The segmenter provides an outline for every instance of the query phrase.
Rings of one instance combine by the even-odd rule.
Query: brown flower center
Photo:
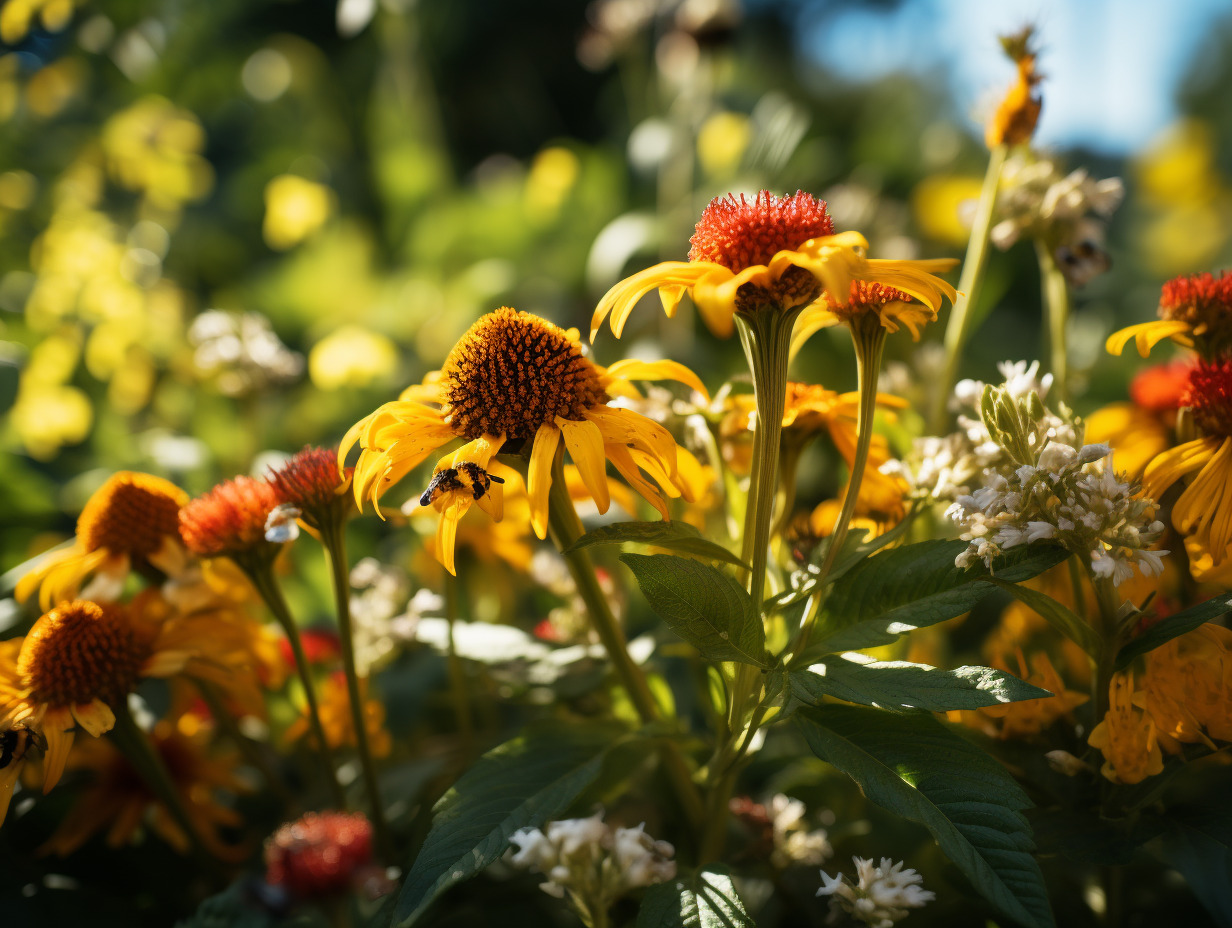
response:
[[[80,540],[89,552],[103,549],[144,559],[157,552],[167,536],[178,537],[178,510],[188,499],[187,494],[170,482],[151,475],[126,471],[116,473],[92,496],[79,517],[77,531]]]
[[[530,439],[541,425],[553,422],[556,416],[579,421],[586,411],[608,402],[597,367],[582,355],[581,347],[560,328],[531,314],[503,307],[480,318],[455,345],[442,368],[441,385],[446,420],[459,436],[473,440],[486,434],[515,439]]]
[[[62,604],[41,617],[27,635],[18,657],[17,670],[34,700],[54,707],[89,703],[96,698],[113,705],[125,698],[135,685],[141,667],[148,655],[148,648],[137,635],[122,606],[78,600]]]

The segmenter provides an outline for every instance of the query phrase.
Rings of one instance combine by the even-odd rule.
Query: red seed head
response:
[[[357,872],[372,860],[372,825],[362,813],[327,812],[310,812],[294,822],[283,825],[267,841],[265,847],[268,884],[285,886],[290,892],[302,898],[321,897],[343,892],[350,888]]]
[[[790,196],[780,197],[763,190],[750,202],[744,195],[715,198],[703,211],[690,242],[689,260],[714,262],[736,272],[755,265],[767,265],[777,251],[795,249],[810,239],[833,234],[833,222],[827,212],[826,203],[801,190]]]

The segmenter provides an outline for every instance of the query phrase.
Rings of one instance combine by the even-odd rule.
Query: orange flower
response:
[[[986,143],[990,149],[1002,145],[1011,146],[1029,142],[1035,130],[1042,106],[1041,98],[1033,91],[1042,78],[1035,69],[1037,57],[1031,47],[1033,28],[1028,26],[1016,35],[1002,38],[1001,42],[1006,53],[1017,64],[1017,77],[998,106],[986,129]]]
[[[344,671],[337,671],[326,679],[320,689],[319,702],[321,724],[330,748],[335,749],[344,746],[356,747],[357,741]],[[385,726],[385,706],[380,700],[367,698],[368,678],[361,677],[359,683],[364,706],[365,723],[372,752],[376,757],[387,757],[391,749],[391,737]],[[309,733],[309,719],[302,715],[285,730],[284,737],[289,743]]]
[[[201,557],[242,557],[252,553],[277,548],[265,539],[265,525],[269,513],[283,501],[274,486],[268,482],[241,475],[219,484],[208,492],[185,505],[179,515],[181,537],[189,550]]]
[[[186,559],[178,532],[178,512],[188,497],[182,490],[164,479],[138,472],[120,471],[110,477],[90,498],[78,519],[75,542],[69,549],[49,554],[18,582],[16,596],[22,602],[38,589],[40,607],[45,611],[55,603],[78,597],[85,579],[94,576],[85,598],[116,600],[131,570],[149,577],[179,574]]]
[[[1155,725],[1150,715],[1135,706],[1133,674],[1117,674],[1110,684],[1110,706],[1103,720],[1098,723],[1089,736],[1088,743],[1102,752],[1105,760],[1100,773],[1112,782],[1134,784],[1163,771],[1163,761]]]
[[[1167,339],[1186,347],[1195,347],[1205,359],[1214,360],[1232,350],[1232,277],[1225,271],[1217,278],[1209,273],[1174,278],[1163,285],[1158,311],[1159,319],[1130,326],[1110,335],[1106,342],[1106,351],[1119,356],[1129,341],[1133,340],[1140,355],[1145,358],[1156,344]]]

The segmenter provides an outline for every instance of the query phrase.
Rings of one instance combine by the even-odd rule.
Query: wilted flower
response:
[[[913,869],[903,869],[904,862],[895,862],[890,858],[882,858],[879,866],[874,866],[872,859],[853,857],[857,876],[856,883],[847,882],[842,872],[833,878],[821,870],[823,885],[817,892],[817,896],[830,896],[830,923],[837,923],[845,913],[857,921],[874,928],[889,928],[909,914],[908,909],[918,908],[935,899],[935,893],[922,889],[922,876]]]

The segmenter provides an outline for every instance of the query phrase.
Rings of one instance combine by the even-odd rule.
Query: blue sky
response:
[[[937,71],[948,74],[960,109],[973,121],[979,104],[995,98],[1012,79],[1013,71],[994,38],[1031,21],[1039,26],[1040,68],[1047,78],[1037,140],[1043,146],[1081,145],[1114,155],[1141,147],[1176,118],[1173,92],[1212,25],[1232,8],[1228,0],[951,0],[910,0],[893,10],[853,3],[804,6],[799,35],[804,52],[848,79],[866,79],[894,70]]]

